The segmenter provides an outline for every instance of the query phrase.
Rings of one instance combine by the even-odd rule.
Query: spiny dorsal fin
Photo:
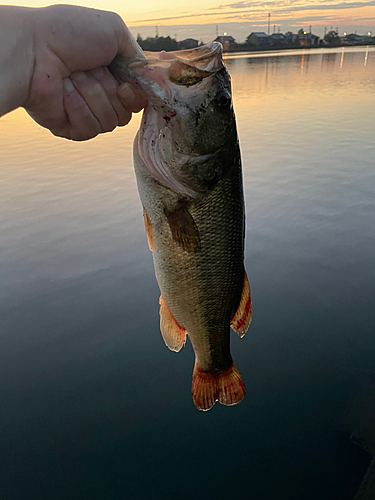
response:
[[[182,247],[182,249],[188,252],[196,252],[200,250],[201,246],[199,231],[193,218],[185,206],[182,206],[173,211],[164,210],[165,215],[167,218],[173,239]]]
[[[244,336],[249,326],[251,321],[252,309],[251,301],[249,284],[246,272],[244,269],[244,279],[243,288],[239,305],[237,310],[231,321],[231,327],[239,336],[241,338]]]
[[[159,300],[160,308],[160,329],[165,343],[167,347],[171,350],[176,352],[180,351],[186,342],[186,330],[178,325],[178,324],[171,313],[162,296],[161,295]]]

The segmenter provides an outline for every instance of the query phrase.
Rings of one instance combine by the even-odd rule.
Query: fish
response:
[[[245,218],[241,158],[232,99],[230,77],[222,58],[221,43],[213,42],[194,49],[170,52],[144,53],[144,57],[129,59],[118,55],[109,67],[118,80],[131,82],[147,100],[139,130],[134,141],[134,165],[143,214],[148,244],[152,254],[156,278],[160,289],[160,330],[166,346],[177,353],[185,344],[188,335],[195,354],[195,362],[192,378],[192,400],[199,410],[208,411],[217,402],[229,406],[239,403],[245,397],[245,387],[230,354],[230,331],[231,327],[241,339],[249,327],[252,311],[249,282],[244,267],[244,250]]]

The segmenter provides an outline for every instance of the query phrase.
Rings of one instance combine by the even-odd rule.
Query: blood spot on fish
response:
[[[170,114],[171,115],[164,115],[163,118],[166,122],[168,124],[170,122],[171,118],[172,118],[176,116],[176,112],[172,111]]]

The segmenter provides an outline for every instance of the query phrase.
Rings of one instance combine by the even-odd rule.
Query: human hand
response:
[[[34,67],[27,98],[23,106],[36,122],[50,130],[54,135],[80,141],[90,139],[101,133],[111,131],[117,126],[124,126],[130,121],[132,114],[140,111],[146,104],[145,99],[127,83],[119,84],[106,67],[118,53],[128,57],[144,57],[140,48],[119,16],[114,13],[72,6],[59,5],[40,9],[32,9],[34,36]]]

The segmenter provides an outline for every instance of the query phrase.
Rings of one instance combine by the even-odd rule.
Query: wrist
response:
[[[9,6],[0,6],[0,42],[3,48],[0,48],[0,64],[1,68],[0,87],[0,116],[23,105],[27,99],[33,72],[35,55],[34,40],[34,13],[36,9],[25,8]]]

